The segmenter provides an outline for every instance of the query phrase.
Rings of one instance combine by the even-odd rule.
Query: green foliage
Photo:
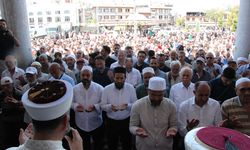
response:
[[[217,24],[220,28],[223,27],[224,27],[224,22],[223,24],[225,12],[224,10],[216,9],[210,9],[212,10],[208,10],[206,13],[206,16],[207,20],[210,20],[216,23],[216,26]]]
[[[176,19],[176,25],[179,26],[184,27],[185,25],[185,18],[184,17],[180,17]]]
[[[239,7],[237,6],[238,7],[234,7],[229,10],[230,11],[230,15],[229,13],[227,21],[227,26],[229,27],[231,31],[235,32],[237,28],[238,18],[239,11]]]
[[[234,7],[230,8],[227,10],[213,9],[206,11],[206,18],[207,20],[215,22],[216,26],[221,27],[219,28],[225,27],[230,28],[231,31],[236,31],[238,20],[239,5]]]

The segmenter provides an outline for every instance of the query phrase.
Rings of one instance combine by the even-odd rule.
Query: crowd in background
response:
[[[102,139],[107,139],[106,142],[110,150],[117,149],[117,143],[120,136],[121,146],[125,150],[133,148],[135,144],[130,132],[136,135],[138,134],[130,128],[131,122],[129,118],[132,105],[139,99],[143,98],[148,95],[147,90],[150,78],[156,76],[165,80],[166,86],[164,97],[168,98],[174,102],[176,108],[178,119],[175,124],[176,129],[178,125],[178,137],[174,141],[174,148],[179,149],[181,144],[180,140],[188,131],[197,126],[215,125],[216,126],[225,119],[225,114],[220,113],[221,109],[220,106],[227,100],[239,96],[235,88],[235,84],[237,80],[243,78],[250,78],[250,58],[241,57],[237,58],[233,58],[233,53],[235,50],[235,34],[230,32],[217,31],[201,32],[175,32],[163,33],[160,31],[153,36],[136,35],[129,33],[123,33],[115,35],[105,34],[94,35],[87,33],[80,33],[70,32],[53,38],[47,37],[43,38],[31,39],[33,61],[29,67],[21,69],[17,67],[17,61],[14,56],[8,55],[4,60],[6,68],[1,74],[1,80],[2,90],[0,98],[2,105],[2,115],[3,129],[7,134],[1,134],[5,148],[18,145],[18,138],[19,128],[27,126],[32,120],[22,108],[21,99],[21,95],[33,86],[47,80],[59,79],[69,81],[74,87],[74,94],[73,103],[71,111],[71,125],[78,130],[83,139],[85,149],[90,149],[91,137],[93,141],[96,150],[100,150],[104,148]],[[203,85],[209,97],[215,100],[215,102],[209,99],[213,105],[215,114],[209,114],[215,116],[212,123],[200,120],[190,120],[187,124],[185,116],[189,104],[184,104],[183,102],[193,97],[197,96],[194,91],[199,89],[199,81],[207,81],[209,86]],[[236,127],[234,128],[250,136],[250,130],[249,125],[243,126],[245,127],[244,131]],[[125,91],[118,96],[113,88],[113,86],[118,89],[122,89]],[[84,109],[87,99],[95,102]],[[114,97],[118,99],[120,105],[116,107]],[[118,76],[123,72],[126,76]],[[90,115],[92,111],[96,111],[95,114]],[[78,112],[83,112],[87,114],[82,115]],[[249,85],[247,85],[248,94],[249,95]],[[227,107],[221,112],[226,112]],[[85,103],[80,105],[81,100]],[[117,128],[125,129],[122,131]],[[120,68],[125,68],[125,71]]]

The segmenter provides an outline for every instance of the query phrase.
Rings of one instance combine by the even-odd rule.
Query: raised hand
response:
[[[165,136],[168,137],[174,137],[177,133],[177,129],[175,128],[169,128],[166,133]]]
[[[136,129],[136,135],[144,138],[147,137],[148,137],[148,135],[145,129],[141,128],[137,128],[139,129]]]
[[[32,139],[33,137],[33,125],[31,122],[24,131],[22,128],[20,129],[19,138],[19,143],[20,145],[25,143],[28,139]]]
[[[187,120],[187,124],[186,129],[189,131],[196,127],[199,123],[199,120],[195,119],[190,120],[192,121]]]

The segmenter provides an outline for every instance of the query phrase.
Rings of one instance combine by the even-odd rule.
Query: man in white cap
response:
[[[141,84],[137,87],[136,88],[136,94],[138,99],[142,99],[140,98],[147,96],[148,94],[147,89],[148,91],[148,85],[150,78],[154,77],[155,76],[154,69],[150,67],[145,67],[142,71],[143,83]]]
[[[78,71],[76,67],[76,58],[74,54],[71,54],[67,56],[66,59],[67,68],[73,72],[75,75]]]
[[[70,108],[72,101],[73,93],[73,89],[69,82],[64,81],[60,81],[65,83],[66,89],[66,93],[59,98],[53,102],[44,103],[44,104],[39,103],[29,100],[28,95],[28,91],[22,96],[22,100],[24,108],[28,112],[32,119],[33,129],[28,136],[28,132],[24,132],[21,130],[20,140],[26,136],[26,142],[18,147],[11,148],[8,150],[22,150],[26,149],[39,150],[64,150],[61,139],[62,140],[65,136],[69,144],[71,150],[82,150],[82,140],[79,134],[75,129],[71,128],[72,134],[72,138],[65,135],[69,128],[69,119],[68,112]],[[60,83],[54,83],[53,85],[57,84]],[[46,92],[43,93],[46,94]]]
[[[84,140],[83,145],[85,150],[91,150],[91,137],[93,140],[94,150],[102,150],[103,146],[103,127],[102,112],[100,107],[102,91],[103,91],[103,87],[100,85],[92,81],[93,72],[91,67],[89,66],[84,66],[81,70],[81,81],[79,84],[75,85],[73,89],[74,93],[73,100],[73,105],[72,105],[75,112],[75,120],[77,128],[81,136]]]
[[[221,125],[223,126],[237,130],[241,132],[250,136],[250,119],[249,121],[250,115],[250,79],[246,78],[241,78],[237,80],[235,85],[236,89],[235,88],[237,96],[233,98],[227,100],[222,103],[222,116],[224,120],[223,124]]]
[[[37,69],[34,67],[29,67],[27,68],[25,74],[26,72],[26,78],[28,82],[27,84],[22,87],[22,93],[26,92],[27,90],[33,86],[35,86],[38,82],[37,78],[38,76]]]
[[[22,94],[14,88],[13,81],[10,77],[3,77],[1,80],[1,88],[2,90],[0,94],[0,101],[2,109],[2,117],[1,121],[3,125],[3,133],[1,133],[3,136],[3,145],[2,149],[5,149],[11,146],[16,146],[19,144],[18,141],[18,137],[19,129],[24,126],[23,121],[23,117],[24,111],[22,105],[21,98]]]
[[[239,65],[236,73],[239,75],[241,75],[247,71],[249,71],[250,69],[250,60],[249,62],[245,64],[240,66],[239,68]]]
[[[38,82],[37,77],[38,77],[37,73],[37,69],[34,67],[28,67],[26,70],[26,78],[28,82],[27,84],[22,87],[22,93],[24,93],[32,87],[36,85]],[[31,119],[27,112],[25,112],[24,117],[24,122],[28,125],[30,122],[31,124]]]
[[[41,72],[41,68],[42,66],[38,61],[34,61],[33,63],[32,61],[31,67],[35,67],[37,70],[37,75],[39,84],[40,83],[48,80],[49,79],[49,75],[46,73]]]
[[[237,60],[237,66],[240,67],[249,63],[248,59],[244,57],[238,57]]]
[[[172,149],[173,138],[172,137],[176,135],[177,131],[177,125],[176,108],[174,103],[169,99],[163,97],[166,91],[166,84],[165,79],[158,77],[153,77],[149,80],[148,93],[149,95],[135,102],[133,106],[132,106],[130,122],[130,132],[136,136],[136,146],[137,150],[164,150],[168,149],[168,150]]]

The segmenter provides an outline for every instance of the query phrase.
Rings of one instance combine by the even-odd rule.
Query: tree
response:
[[[179,26],[184,27],[185,25],[185,18],[184,17],[180,17],[176,19],[176,25]]]
[[[230,29],[231,31],[235,32],[237,28],[238,19],[239,7],[240,6],[235,6],[237,7],[230,8],[229,11],[230,12],[227,19],[227,25]]]
[[[206,17],[207,19],[212,21],[215,22],[216,26],[219,26],[220,28],[225,27],[224,20],[224,16],[226,12],[224,10],[216,9],[210,9],[212,10],[208,10],[206,13]]]

